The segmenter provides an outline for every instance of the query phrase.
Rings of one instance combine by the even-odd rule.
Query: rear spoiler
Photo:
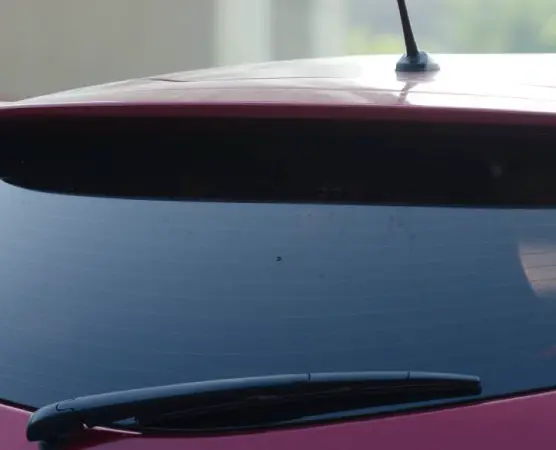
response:
[[[232,119],[270,119],[321,120],[337,122],[408,122],[432,125],[444,124],[459,125],[478,125],[537,126],[556,127],[556,114],[544,112],[436,107],[385,105],[302,104],[258,103],[163,103],[151,102],[147,103],[135,102],[40,103],[36,98],[14,102],[4,102],[6,107],[0,108],[0,126],[4,120],[47,120],[51,118],[67,119],[78,118],[109,118],[113,119],[132,118]]]

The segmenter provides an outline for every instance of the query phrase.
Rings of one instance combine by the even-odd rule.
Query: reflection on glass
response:
[[[525,242],[519,244],[519,254],[524,271],[532,288],[539,297],[546,297],[556,294],[556,243],[550,242]]]

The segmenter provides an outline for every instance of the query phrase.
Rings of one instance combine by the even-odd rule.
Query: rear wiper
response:
[[[365,408],[471,396],[481,394],[481,383],[478,377],[465,375],[418,372],[379,372],[320,373],[280,375],[219,380],[171,385],[115,392],[81,397],[59,402],[40,408],[31,416],[27,428],[27,440],[32,441],[54,441],[72,432],[97,426],[123,426],[129,429],[144,430],[149,428],[191,430],[200,429],[207,430],[269,426],[302,418]]]

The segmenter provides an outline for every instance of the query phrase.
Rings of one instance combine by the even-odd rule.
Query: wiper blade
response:
[[[478,377],[466,375],[400,371],[396,372],[367,372],[296,374],[230,379],[188,383],[130,390],[80,397],[55,403],[41,408],[32,415],[27,426],[27,440],[32,441],[53,441],[72,432],[97,426],[108,426],[132,420],[138,428],[175,421],[178,417],[181,429],[194,429],[199,417],[203,417],[206,429],[210,429],[211,417],[215,417],[215,429],[222,424],[216,418],[226,411],[232,411],[232,416],[239,417],[237,411],[258,410],[257,417],[251,419],[253,425],[259,420],[263,424],[296,419],[308,415],[318,415],[367,407],[392,405],[471,396],[481,394],[481,382]],[[269,413],[266,417],[261,411]],[[226,418],[232,419],[229,413]]]

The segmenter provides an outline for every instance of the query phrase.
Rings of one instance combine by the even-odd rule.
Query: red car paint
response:
[[[388,418],[282,431],[274,431],[234,436],[193,438],[179,437],[142,437],[105,430],[90,430],[80,438],[76,438],[68,450],[149,450],[153,449],[162,450],[195,449],[201,450],[284,449],[356,450],[370,447],[382,450],[416,448],[432,450],[449,448],[453,450],[484,449],[497,448],[507,450],[517,450],[531,446],[537,450],[551,450],[556,444],[556,437],[551,426],[556,405],[556,393],[549,393],[439,411],[413,414]],[[3,407],[0,411],[0,442],[2,447],[17,450],[37,449],[36,444],[25,442],[24,429],[29,413]]]
[[[556,57],[549,55],[459,55],[435,57],[441,65],[441,72],[433,75],[405,75],[399,80],[393,70],[397,56],[357,57],[262,64],[167,75],[80,89],[1,105],[0,118],[86,115],[119,116],[201,116],[321,118],[383,120],[412,120],[430,123],[506,123],[526,125],[556,125]],[[539,450],[556,447],[556,434],[551,427],[552,411],[556,410],[556,391],[470,406],[339,424],[221,437],[190,438],[177,436],[147,437],[107,430],[89,430],[65,448],[77,450],[226,449],[358,449],[370,447],[381,449],[423,448],[430,449],[520,449],[530,446]],[[0,448],[19,450],[38,448],[36,443],[28,443],[25,438],[25,428],[30,412],[2,405],[0,411]]]

